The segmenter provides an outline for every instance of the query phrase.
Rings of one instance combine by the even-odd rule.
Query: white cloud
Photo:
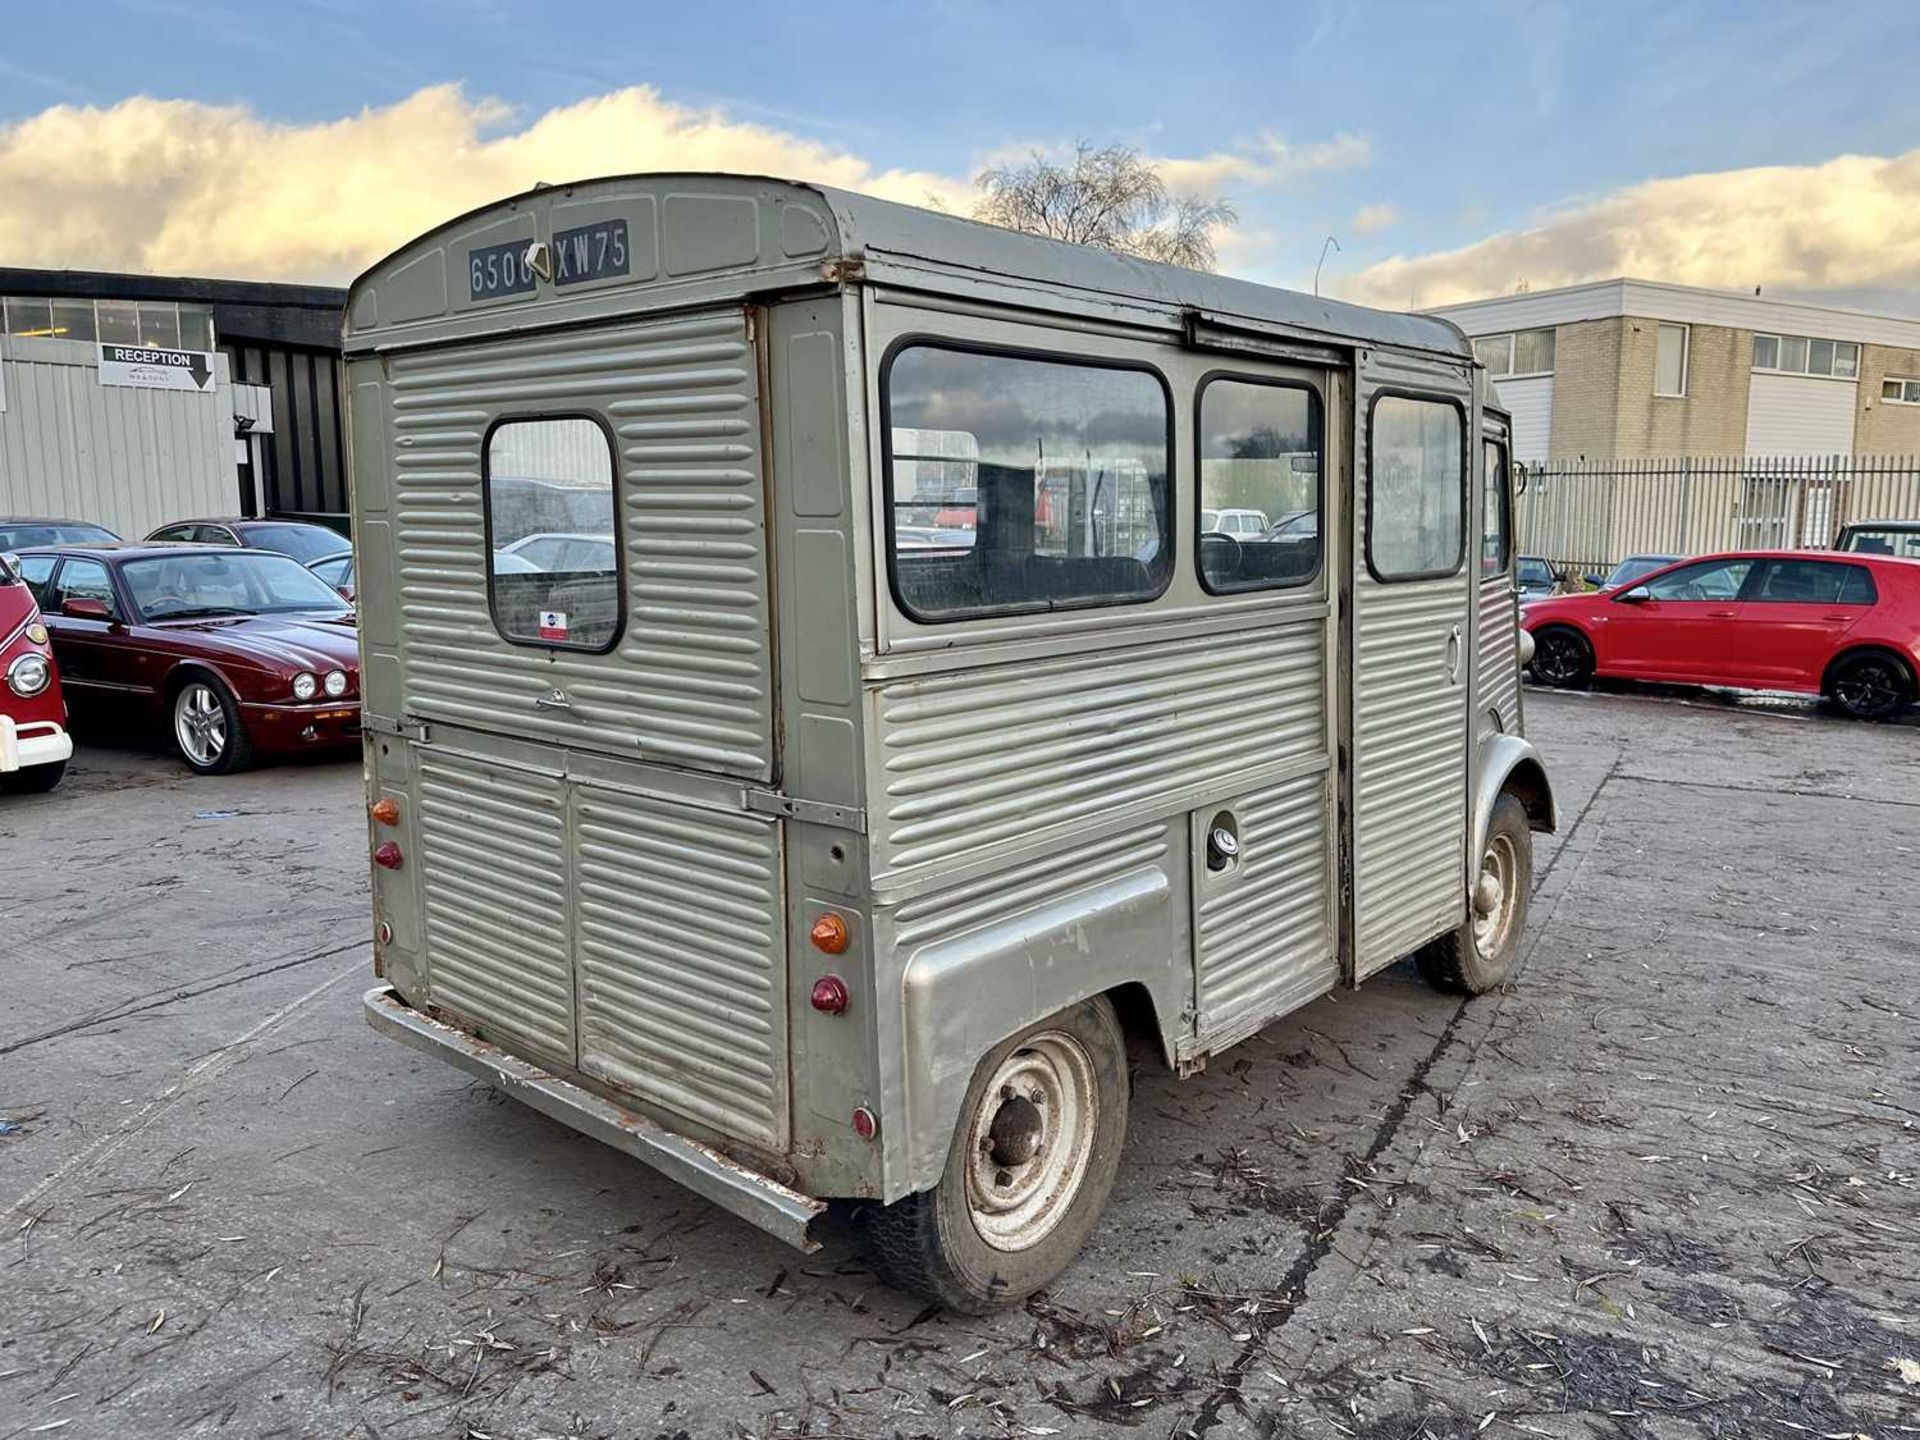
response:
[[[1296,145],[1270,133],[1249,146],[1191,158],[1153,157],[1152,162],[1171,191],[1180,195],[1215,196],[1231,192],[1235,186],[1261,188],[1282,185],[1311,173],[1364,168],[1372,162],[1371,142],[1364,136],[1341,134],[1330,140]]]
[[[1400,214],[1398,208],[1390,202],[1382,202],[1362,206],[1352,218],[1351,228],[1355,235],[1368,235],[1390,228],[1399,222]]]
[[[1392,308],[1434,305],[1509,293],[1521,285],[1539,289],[1622,275],[1720,288],[1812,293],[1920,285],[1920,148],[1892,157],[1844,155],[1814,165],[1757,167],[1643,182],[1545,215],[1531,228],[1504,232],[1455,250],[1384,260],[1342,281],[1343,295]]]
[[[543,181],[643,170],[717,170],[794,176],[922,205],[932,199],[964,212],[974,196],[968,181],[931,172],[880,169],[855,154],[780,131],[667,101],[649,87],[632,87],[546,112],[519,126],[510,107],[439,85],[391,105],[312,125],[275,124],[242,107],[134,96],[109,107],[56,106],[0,131],[0,254],[9,264],[342,281],[394,247],[455,214]]]

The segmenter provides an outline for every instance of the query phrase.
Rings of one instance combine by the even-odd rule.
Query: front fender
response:
[[[1470,874],[1477,873],[1494,807],[1502,793],[1513,792],[1527,813],[1530,829],[1550,833],[1557,830],[1557,811],[1551,785],[1539,753],[1530,741],[1519,735],[1499,733],[1486,736],[1480,743],[1474,799],[1472,845],[1469,852]]]
[[[1171,1061],[1178,1035],[1167,1027],[1178,1024],[1191,998],[1192,968],[1177,937],[1176,877],[1165,863],[1148,863],[970,931],[929,943],[913,954],[904,971],[904,1052],[909,1131],[901,1168],[888,1177],[887,1199],[932,1188],[942,1175],[968,1087],[980,1062],[993,1048],[1030,1025],[1089,997],[1138,983],[1150,996],[1164,1052]]]

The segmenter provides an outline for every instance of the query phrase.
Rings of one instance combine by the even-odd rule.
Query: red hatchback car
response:
[[[229,547],[161,544],[133,544],[22,551],[21,571],[39,598],[62,676],[78,712],[135,713],[162,727],[185,762],[198,773],[215,774],[242,768],[259,752],[285,752],[359,743],[360,696],[354,611],[334,590],[287,555]]]
[[[5,556],[0,556],[0,793],[38,793],[50,790],[60,781],[72,751],[62,691],[47,632],[31,590],[20,579]]]
[[[1692,558],[1666,566],[1613,589],[1545,599],[1523,607],[1522,626],[1534,636],[1533,677],[1547,685],[1580,686],[1595,676],[1821,694],[1859,719],[1889,719],[1914,702],[1920,667],[1920,561],[1799,551],[1749,551]]]

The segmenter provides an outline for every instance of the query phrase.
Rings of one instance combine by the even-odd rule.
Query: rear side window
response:
[[[1483,440],[1482,452],[1484,500],[1481,558],[1482,579],[1492,579],[1505,574],[1508,568],[1511,550],[1511,505],[1506,446],[1498,440]]]
[[[1167,391],[1156,373],[1141,369],[915,343],[897,350],[883,374],[889,519],[889,566],[895,598],[907,615],[925,621],[1147,601],[1163,593],[1171,574],[1170,424]]]
[[[1465,475],[1463,448],[1464,423],[1461,408],[1452,401],[1385,393],[1373,401],[1369,430],[1366,547],[1368,566],[1376,579],[1385,582],[1438,578],[1456,573],[1462,563],[1464,548]]]
[[[621,630],[623,605],[614,488],[615,464],[611,437],[596,421],[576,416],[503,421],[489,432],[484,459],[489,551],[489,593],[495,625],[502,637],[515,644],[603,652],[613,647]]]
[[[1319,394],[1305,386],[1216,377],[1204,383],[1198,406],[1200,513],[1198,560],[1203,585],[1214,594],[1302,585],[1313,579],[1320,569],[1323,456],[1323,411]]]
[[[1750,598],[1756,602],[1822,604],[1871,604],[1878,600],[1871,574],[1865,567],[1830,562],[1789,560],[1770,562]]]

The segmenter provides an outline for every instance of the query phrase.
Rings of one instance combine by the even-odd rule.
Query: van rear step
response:
[[[390,986],[378,985],[364,994],[364,1009],[373,1029],[456,1065],[551,1118],[630,1155],[696,1193],[802,1251],[817,1251],[820,1243],[811,1233],[812,1224],[827,1208],[825,1201],[801,1194],[739,1164],[710,1147],[693,1140],[454,1027],[414,1010]]]

